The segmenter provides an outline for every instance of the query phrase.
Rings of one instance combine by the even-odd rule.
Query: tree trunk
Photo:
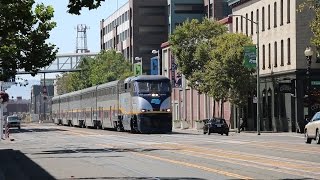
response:
[[[214,98],[213,103],[213,117],[215,117],[215,108],[216,100]]]
[[[224,100],[223,99],[219,102],[221,103],[220,110],[220,118],[223,118],[223,108]]]

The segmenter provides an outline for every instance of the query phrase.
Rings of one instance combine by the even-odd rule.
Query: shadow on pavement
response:
[[[59,157],[55,156],[51,156],[39,157],[41,158],[37,157],[37,159],[42,159],[40,158],[45,159],[51,159],[49,158],[56,159],[71,159],[86,158],[112,158],[125,157],[123,156],[71,156],[67,155],[69,156]]]
[[[90,149],[85,148],[81,149],[67,149],[55,150],[43,151],[39,153],[33,153],[33,155],[50,154],[64,154],[81,153],[97,153],[114,152],[146,152],[162,150],[179,150],[177,149],[165,149],[147,148],[108,148]]]
[[[54,128],[43,128],[45,129],[37,128],[30,128],[26,129],[22,128],[20,129],[14,128],[10,128],[9,131],[10,134],[17,133],[27,133],[42,132],[47,132],[62,131],[68,131],[66,130]]]
[[[56,179],[52,176],[50,174],[37,164],[22,153],[22,152],[10,149],[2,149],[4,150],[0,150],[0,179],[3,180],[53,180]]]
[[[72,177],[74,178],[66,179],[62,179],[65,180],[79,180],[96,179],[106,179],[123,180],[205,180],[207,179],[198,178],[182,177],[94,177],[80,178]]]

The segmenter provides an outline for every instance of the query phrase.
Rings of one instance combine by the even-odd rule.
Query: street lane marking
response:
[[[199,169],[210,172],[220,174],[226,176],[235,178],[240,179],[253,179],[253,178],[245,176],[220,170],[211,168],[204,166],[199,165],[186,162],[173,160],[157,156],[144,154],[140,152],[131,152],[131,153],[142,156],[150,158],[164,161],[185,166]],[[111,145],[103,144],[96,144],[96,145],[108,148],[119,148],[120,146]]]
[[[186,150],[182,150],[180,151],[172,151],[172,152],[180,154],[186,155],[203,158],[205,159],[209,159],[222,162],[225,162],[238,165],[250,167],[273,171],[277,172],[284,173],[292,175],[295,175],[300,177],[317,178],[319,177],[319,175],[311,176],[307,174],[305,174],[307,172],[305,171],[298,170],[299,172],[295,172],[297,171],[297,169],[291,168],[286,168],[282,166],[272,165],[264,164],[262,161],[261,163],[259,162],[248,160],[233,158],[228,158],[224,156],[215,155],[204,153]],[[303,172],[305,175],[301,175]],[[277,169],[280,168],[282,169]]]
[[[311,164],[304,163],[304,165],[295,163],[296,162],[280,162],[285,160],[283,159],[276,160],[264,157],[260,157],[256,155],[248,155],[241,153],[222,151],[218,149],[206,149],[198,147],[193,147],[181,145],[176,145],[164,144],[160,147],[168,147],[178,149],[180,148],[183,151],[188,151],[199,154],[203,154],[209,156],[224,158],[226,158],[232,160],[244,161],[252,163],[254,163],[265,166],[267,165],[272,167],[276,167],[295,171],[306,172],[314,173],[315,174],[320,175],[319,170],[320,172],[319,163],[317,163],[316,162],[317,166],[314,165],[315,163]],[[172,151],[175,152],[177,151]],[[294,161],[296,160],[291,160]]]
[[[240,179],[253,179],[252,177],[244,176],[238,174],[232,173],[229,172],[216,169],[215,169],[208,167],[195,164],[182,161],[179,161],[165,158],[157,156],[144,154],[142,153],[132,152],[132,153],[140,156],[144,156],[145,157],[154,159],[163,161],[168,162],[175,164],[178,164],[184,166],[195,168],[206,171],[213,173],[214,173],[230,177]]]

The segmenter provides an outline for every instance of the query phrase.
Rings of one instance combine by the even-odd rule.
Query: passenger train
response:
[[[130,77],[124,80],[115,81],[103,84],[77,91],[53,97],[52,102],[52,113],[53,121],[57,124],[84,127],[102,128],[103,129],[112,128],[118,131],[126,131],[144,133],[167,133],[172,131],[171,93],[171,89],[170,80],[164,76],[156,75],[139,75],[141,76]]]

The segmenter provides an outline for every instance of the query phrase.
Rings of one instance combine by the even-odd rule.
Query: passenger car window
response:
[[[320,113],[318,113],[320,112],[316,113],[313,117],[311,121],[316,121],[320,120]]]

